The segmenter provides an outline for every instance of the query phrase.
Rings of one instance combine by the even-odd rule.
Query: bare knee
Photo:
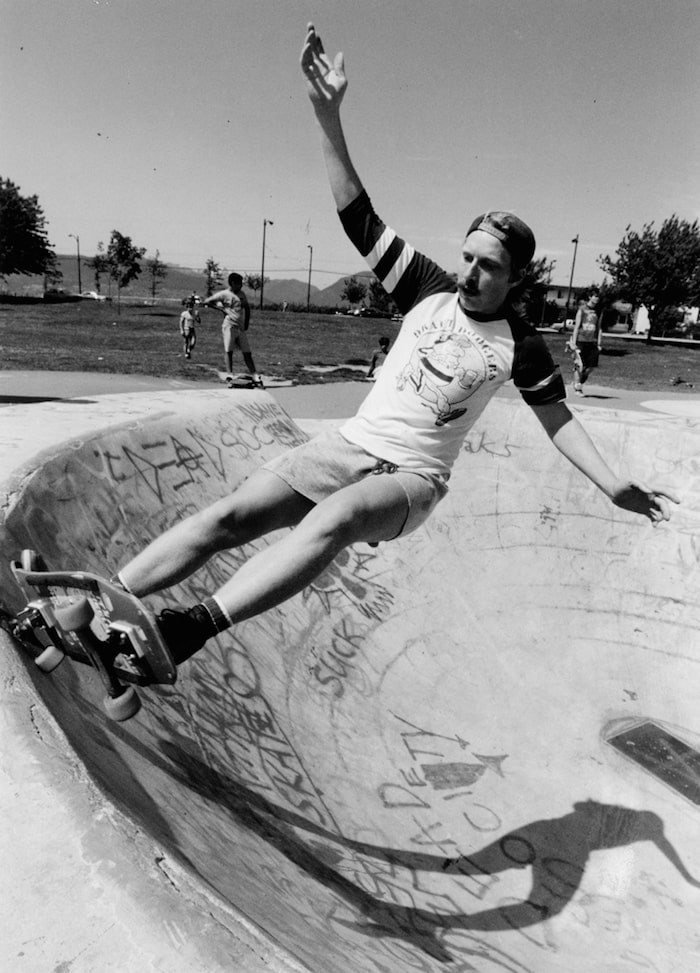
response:
[[[364,538],[364,512],[362,508],[339,493],[330,496],[311,510],[297,528],[305,535],[305,543],[315,545],[334,554],[346,547]]]
[[[294,525],[305,515],[313,503],[289,488],[273,474],[258,471],[232,494],[212,504],[191,517],[191,529],[201,537],[201,546],[213,551],[226,549],[242,545],[277,529]]]

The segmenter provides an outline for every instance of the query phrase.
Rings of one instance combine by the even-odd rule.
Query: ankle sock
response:
[[[111,582],[119,586],[124,589],[128,594],[134,594],[129,587],[124,581],[121,576],[121,573],[118,573],[111,578]]]
[[[217,634],[231,627],[232,621],[225,608],[215,596],[206,598],[200,603],[189,609],[189,614],[208,632],[207,637]]]

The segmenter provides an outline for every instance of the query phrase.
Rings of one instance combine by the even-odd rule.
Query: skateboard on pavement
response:
[[[119,586],[97,575],[84,572],[48,571],[40,555],[31,550],[24,550],[19,561],[11,561],[11,570],[28,603],[16,616],[2,612],[2,625],[33,655],[36,665],[45,672],[51,672],[67,657],[76,662],[94,667],[105,685],[104,707],[109,717],[118,721],[128,720],[138,712],[141,704],[134,685],[173,684],[177,677],[177,667],[160,633],[155,617],[138,599]]]

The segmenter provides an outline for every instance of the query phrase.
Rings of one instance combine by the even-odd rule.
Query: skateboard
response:
[[[574,369],[581,371],[583,368],[583,363],[580,351],[577,347],[572,348],[567,345],[567,349],[572,356],[572,364]]]
[[[108,716],[117,721],[128,720],[140,710],[141,703],[134,685],[173,684],[177,677],[177,667],[160,633],[154,616],[138,599],[119,586],[97,575],[84,572],[48,571],[40,555],[30,550],[24,550],[19,561],[10,562],[12,573],[27,600],[26,606],[15,616],[3,613],[2,624],[21,645],[33,654],[36,665],[44,672],[51,672],[67,657],[76,662],[95,667],[107,691],[103,703]]]
[[[255,384],[250,376],[246,375],[239,375],[227,374],[225,378],[226,385],[230,388],[252,389],[256,388],[261,389],[263,386]]]
[[[261,376],[262,385],[255,384],[249,374],[245,373],[238,373],[234,374],[219,372],[218,375],[223,382],[231,389],[267,389],[293,386],[297,384],[295,380],[269,375]]]

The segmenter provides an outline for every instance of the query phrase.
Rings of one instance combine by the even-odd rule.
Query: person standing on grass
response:
[[[357,414],[338,429],[328,431],[262,465],[232,493],[175,525],[122,568],[115,579],[139,597],[181,582],[217,552],[245,544],[281,527],[294,528],[250,558],[216,591],[188,609],[166,609],[158,615],[160,629],[177,663],[184,661],[220,631],[278,605],[311,584],[346,546],[360,542],[375,544],[406,535],[422,524],[447,492],[450,471],[469,430],[497,389],[512,378],[555,446],[617,506],[649,518],[653,525],[669,519],[674,494],[624,479],[610,469],[566,405],[564,385],[540,335],[514,313],[511,300],[536,247],[531,231],[516,215],[500,211],[478,216],[468,227],[458,255],[458,281],[399,237],[377,216],[350,159],[339,115],[347,84],[342,53],[331,63],[312,24],[308,26],[300,62],[317,122],[330,185],[343,226],[404,314],[403,324],[376,381]]]
[[[597,367],[602,344],[602,315],[598,311],[599,296],[594,292],[589,297],[586,303],[579,307],[575,320],[573,333],[567,347],[574,355],[574,390],[577,395],[583,396],[583,385],[588,378],[592,369]]]
[[[190,359],[196,343],[196,326],[200,321],[200,317],[195,305],[193,304],[191,308],[189,305],[184,308],[180,316],[180,332],[183,339],[183,350],[186,359]]]
[[[255,367],[247,334],[250,321],[250,307],[246,296],[242,289],[243,279],[240,274],[234,272],[228,275],[228,287],[213,294],[203,302],[203,307],[214,306],[223,312],[222,335],[228,375],[232,373],[233,353],[234,347],[239,349],[254,386],[262,388],[263,383]]]

